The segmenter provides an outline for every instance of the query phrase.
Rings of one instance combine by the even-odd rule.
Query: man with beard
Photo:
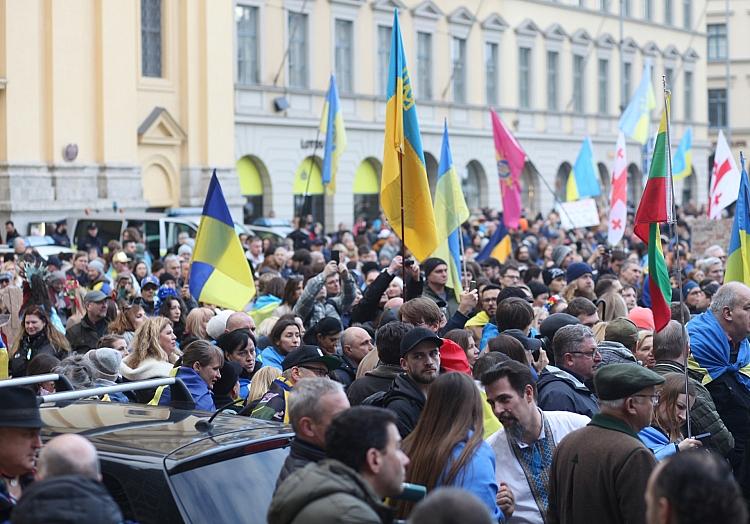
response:
[[[400,348],[401,357],[400,364],[405,373],[397,376],[389,390],[378,404],[393,411],[398,418],[397,427],[402,438],[406,437],[415,427],[424,406],[429,388],[439,373],[440,367],[440,347],[443,342],[432,330],[422,327],[415,327],[404,335],[401,341]]]
[[[593,269],[589,264],[581,262],[577,262],[572,264],[567,268],[566,275],[567,286],[564,292],[564,298],[570,302],[575,297],[584,297],[593,300],[597,299],[594,293],[595,285],[593,277]]]
[[[515,508],[511,522],[543,522],[548,507],[548,482],[553,453],[559,441],[569,433],[586,425],[591,419],[582,415],[561,411],[543,412],[536,404],[536,384],[528,366],[515,361],[509,361],[498,365],[483,374],[481,380],[487,395],[487,400],[503,428],[488,439],[496,454],[496,463],[505,465],[496,471],[498,485],[506,484],[515,497]]]

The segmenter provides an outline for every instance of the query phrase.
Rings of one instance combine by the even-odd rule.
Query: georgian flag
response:
[[[613,171],[612,172],[610,196],[610,209],[608,225],[608,243],[612,246],[617,245],[623,237],[626,224],[627,214],[627,166],[624,135],[621,130],[618,135]]]
[[[735,162],[728,144],[722,131],[719,131],[716,148],[709,192],[708,215],[710,219],[720,219],[722,210],[737,200],[740,186],[740,173]]]

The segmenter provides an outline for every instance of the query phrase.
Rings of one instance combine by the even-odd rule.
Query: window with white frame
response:
[[[664,0],[664,23],[667,25],[673,25],[673,7],[672,0]]]
[[[161,0],[141,0],[141,56],[142,76],[147,77],[154,77],[158,78],[162,77],[162,7]]]
[[[683,28],[687,30],[692,30],[692,0],[683,0],[682,4],[683,6]]]
[[[308,61],[308,51],[309,47],[308,34],[308,15],[303,13],[289,12],[288,17],[288,24],[289,46],[288,60],[289,86],[297,88],[307,88],[309,84]]]
[[[455,102],[466,103],[466,72],[465,68],[466,58],[466,40],[463,38],[453,37],[452,42],[452,58],[453,76],[452,80],[453,94],[453,98]]]
[[[693,75],[692,71],[685,71],[683,74],[683,87],[684,95],[683,93],[684,105],[684,121],[693,121]]]
[[[493,42],[485,42],[485,68],[486,90],[486,100],[488,105],[498,105],[499,96],[498,95],[498,63],[499,47],[497,43]]]
[[[598,112],[601,114],[608,114],[609,110],[609,60],[605,59],[598,59]]]
[[[556,51],[547,51],[547,108],[551,111],[557,111],[559,108],[558,84],[559,78],[559,53]]]
[[[653,0],[644,0],[644,19],[650,21],[652,20],[653,16]]]
[[[378,47],[377,51],[378,57],[378,95],[387,96],[387,90],[388,70],[390,55],[392,28],[388,26],[379,25],[377,29],[378,41]]]
[[[348,94],[353,93],[353,22],[349,20],[335,19],[335,67],[337,87],[340,93]]]
[[[525,47],[519,47],[519,65],[518,69],[519,93],[519,106],[522,108],[527,109],[531,107],[531,48]]]
[[[707,24],[707,57],[709,61],[722,60],[726,59],[727,55],[727,31],[726,24],[723,23],[719,24]]]
[[[237,82],[240,84],[257,84],[259,80],[259,60],[258,16],[259,10],[258,6],[237,5],[235,9],[235,15],[237,46]]]
[[[416,88],[418,98],[425,100],[431,100],[433,97],[432,72],[432,34],[424,32],[417,32],[417,77]]]
[[[584,113],[584,101],[585,79],[585,66],[586,62],[584,56],[577,54],[573,56],[573,108],[576,113]]]

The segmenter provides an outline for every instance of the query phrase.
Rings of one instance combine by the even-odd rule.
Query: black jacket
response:
[[[569,371],[547,365],[545,372],[541,374],[537,383],[538,395],[538,407],[544,411],[566,411],[581,414],[590,417],[599,412],[598,402],[595,396],[580,379]]]
[[[391,410],[397,415],[398,420],[396,425],[402,438],[404,438],[412,432],[416,425],[425,403],[426,399],[414,380],[406,374],[401,374],[395,377],[393,384],[383,400],[382,406]]]
[[[357,367],[347,356],[341,354],[340,358],[342,363],[340,367],[332,372],[335,380],[343,385],[346,390],[354,381],[356,379]]]
[[[325,450],[305,441],[295,438],[290,445],[290,451],[282,467],[276,482],[275,491],[288,476],[312,462],[316,463],[326,458]]]
[[[17,351],[10,360],[9,365],[9,372],[11,376],[16,378],[25,376],[28,363],[35,357],[40,354],[49,354],[57,357],[58,353],[52,345],[43,331],[33,336],[24,336]]]
[[[364,399],[377,392],[385,392],[389,390],[395,378],[404,371],[400,367],[381,363],[374,369],[368,372],[363,376],[353,382],[347,390],[347,394],[350,404],[354,406],[361,404]]]
[[[91,349],[97,348],[99,338],[105,334],[107,323],[106,319],[102,319],[95,324],[91,322],[87,314],[83,318],[80,323],[73,325],[67,329],[66,336],[71,346],[71,351],[78,353],[85,353]]]
[[[118,524],[124,521],[119,508],[102,484],[91,479],[78,475],[63,475],[33,483],[25,492],[12,512],[12,523],[17,524],[26,524],[46,522],[54,522],[60,524]]]
[[[367,287],[360,302],[352,308],[351,319],[351,323],[363,323],[374,320],[382,310],[380,307],[380,301],[383,294],[387,289],[395,275],[391,275],[388,271],[382,271],[378,277]]]

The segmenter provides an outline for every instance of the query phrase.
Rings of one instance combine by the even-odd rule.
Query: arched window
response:
[[[303,160],[298,167],[294,177],[293,187],[294,201],[294,212],[295,216],[300,216],[312,215],[314,222],[319,222],[324,225],[325,218],[324,207],[324,202],[325,198],[320,166],[322,162],[320,158],[316,157],[308,157]]]
[[[539,211],[538,200],[537,179],[541,176],[534,164],[529,161],[527,161],[521,174],[522,204],[523,208],[526,212],[526,217],[531,220]]]
[[[237,175],[239,180],[240,192],[245,199],[245,203],[243,207],[243,219],[244,223],[249,224],[256,218],[260,218],[264,216],[264,194],[270,199],[270,184],[265,167],[262,162],[256,157],[250,155],[246,155],[239,159],[236,164]]]
[[[487,192],[486,189],[486,178],[484,170],[480,163],[475,160],[473,160],[468,163],[461,179],[461,186],[467,206],[470,211],[482,208],[485,204]]]
[[[373,221],[380,213],[379,194],[381,170],[381,165],[376,159],[369,158],[362,161],[357,168],[355,172],[353,185],[354,209],[354,218],[362,216],[369,221]]]
[[[643,190],[643,180],[642,173],[636,164],[632,163],[628,165],[627,196],[628,201],[627,204],[628,211],[633,213],[637,210],[638,204],[641,198]]]
[[[601,193],[597,199],[597,203],[600,209],[609,209],[609,196],[611,184],[611,175],[605,164],[601,162],[597,164],[600,180],[600,185]]]
[[[432,154],[428,152],[424,152],[425,163],[431,195],[434,198],[438,172],[438,163],[436,159]]]
[[[555,179],[555,194],[559,201],[566,202],[566,193],[568,177],[570,173],[572,168],[571,164],[567,162],[563,162],[558,168]]]

